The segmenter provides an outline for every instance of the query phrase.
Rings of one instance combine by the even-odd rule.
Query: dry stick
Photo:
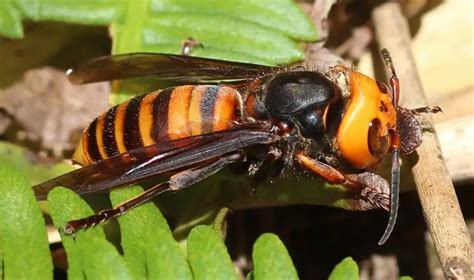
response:
[[[414,178],[426,221],[444,272],[445,277],[457,279],[472,279],[471,263],[472,259],[472,254],[469,235],[455,192],[442,156],[438,140],[433,125],[432,119],[428,114],[419,118],[426,130],[424,134],[424,142],[418,149],[419,160],[412,168]],[[389,49],[401,84],[402,105],[409,107],[416,107],[427,106],[427,101],[416,68],[410,47],[410,35],[407,22],[401,12],[399,2],[387,2],[375,8],[371,15],[375,30],[377,40],[380,46]]]

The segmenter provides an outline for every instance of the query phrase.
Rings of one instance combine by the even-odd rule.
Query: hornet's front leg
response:
[[[383,178],[373,173],[367,172],[352,174],[345,174],[331,166],[322,162],[307,156],[302,153],[297,153],[294,160],[307,170],[321,177],[329,183],[334,184],[342,185],[346,187],[350,190],[351,194],[355,194],[356,198],[351,206],[351,209],[358,210],[367,210],[377,208],[382,208],[389,211],[390,205],[390,188],[388,182]]]

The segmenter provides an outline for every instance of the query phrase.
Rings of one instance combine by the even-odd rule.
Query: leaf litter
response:
[[[0,91],[0,132],[3,138],[12,142],[30,146],[33,150],[50,152],[56,157],[62,157],[65,152],[71,152],[75,147],[85,126],[96,116],[108,108],[108,94],[110,90],[109,83],[100,83],[78,86],[72,85],[68,80],[64,71],[48,67],[28,70],[24,75],[23,79]]]

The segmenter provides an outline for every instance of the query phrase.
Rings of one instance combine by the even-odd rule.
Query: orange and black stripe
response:
[[[124,145],[127,150],[131,150],[144,146],[140,135],[139,122],[139,116],[141,103],[144,97],[142,94],[141,96],[137,96],[133,98],[129,101],[125,111],[125,116],[123,119],[123,137]]]
[[[227,129],[241,117],[241,101],[240,94],[234,89],[223,86],[182,86],[166,89],[149,94],[135,97],[128,101],[111,108],[94,120],[84,132],[82,140],[82,152],[86,164],[102,160],[127,151],[150,145],[162,143],[169,147],[170,141],[196,135]]]
[[[150,134],[151,132],[151,137],[155,142],[160,141],[168,141],[168,127],[169,119],[168,121],[169,104],[172,93],[177,89],[172,88],[168,88],[160,92],[155,98],[152,104],[152,127],[151,131],[144,131],[144,133]]]
[[[97,161],[101,159],[101,156],[99,152],[98,145],[96,139],[96,131],[98,119],[95,119],[89,126],[86,131],[83,138],[84,146],[83,145],[85,156],[86,154],[87,161],[92,162],[93,162]]]
[[[107,157],[109,157],[119,154],[118,147],[115,138],[115,118],[118,106],[115,106],[110,109],[107,112],[104,119],[104,123],[102,132],[103,144],[105,151]]]

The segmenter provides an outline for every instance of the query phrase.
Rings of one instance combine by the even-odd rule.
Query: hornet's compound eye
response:
[[[369,125],[368,138],[369,150],[372,155],[377,158],[382,158],[389,151],[391,144],[390,138],[390,134],[382,135],[383,131],[382,128],[382,124],[380,120],[376,118],[377,119],[373,119]]]

